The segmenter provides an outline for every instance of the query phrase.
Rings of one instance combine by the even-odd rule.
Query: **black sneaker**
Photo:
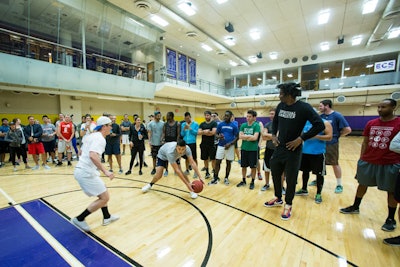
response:
[[[340,212],[344,214],[359,214],[359,208],[356,208],[352,206],[351,206],[344,208],[340,209]]]
[[[141,170],[139,170],[139,175],[142,175],[143,174]]]
[[[143,165],[144,167],[148,167],[147,163],[145,161]]]
[[[211,177],[210,173],[206,173],[205,178],[205,179],[209,179]]]
[[[242,187],[246,185],[246,182],[245,181],[241,181],[238,185],[237,183],[237,187]]]
[[[129,170],[124,174],[126,175],[130,175],[131,174],[131,170]]]
[[[218,184],[220,179],[217,177],[215,177],[207,184],[212,185]]]
[[[138,161],[134,166],[134,167],[138,167],[139,165]]]
[[[249,188],[251,190],[253,190],[255,186],[254,182],[251,182]]]
[[[398,237],[387,238],[383,240],[383,243],[388,245],[400,247],[400,236],[396,236]]]
[[[64,164],[60,161],[55,165],[58,166],[62,166]]]
[[[67,165],[69,166],[72,166],[72,164],[69,160]]]
[[[154,168],[151,172],[151,175],[153,175],[157,172],[156,171]]]
[[[384,231],[394,231],[396,227],[396,221],[393,219],[389,219],[388,217],[385,222],[381,228]]]

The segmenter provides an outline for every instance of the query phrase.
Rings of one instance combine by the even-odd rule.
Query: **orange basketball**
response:
[[[200,193],[203,189],[203,183],[199,180],[196,180],[192,181],[191,185],[193,189],[194,192],[196,193]]]

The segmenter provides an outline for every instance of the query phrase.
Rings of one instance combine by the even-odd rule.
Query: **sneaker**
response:
[[[258,180],[263,180],[262,174],[260,173],[258,173]]]
[[[184,173],[184,175],[189,175],[190,174],[189,170],[186,170]]]
[[[38,170],[40,168],[39,165],[37,165],[31,168],[33,170]]]
[[[63,165],[62,161],[60,161],[55,165],[58,166],[62,166]]]
[[[163,177],[167,177],[168,175],[168,171],[166,170],[163,175],[165,176]]]
[[[400,246],[400,236],[396,236],[398,237],[387,238],[383,240],[383,243],[388,245],[395,246]]]
[[[255,186],[254,182],[251,182],[249,186],[249,189],[252,190],[253,190]]]
[[[134,167],[138,167],[139,165],[138,161],[134,166]]]
[[[139,175],[143,175],[143,173],[140,169],[139,171]]]
[[[111,215],[110,218],[106,219],[103,219],[103,221],[102,225],[105,226],[110,224],[115,221],[119,220],[121,218],[117,215]]]
[[[286,191],[285,187],[282,187],[282,195],[286,195]]]
[[[101,163],[105,163],[105,159],[101,159]]]
[[[202,171],[206,171],[206,168],[204,167],[200,170]]]
[[[46,164],[41,165],[47,170],[50,170],[52,168]]]
[[[190,193],[190,197],[193,199],[196,199],[198,196],[196,193],[191,191]]]
[[[17,169],[14,165],[13,170],[13,171],[17,171]]]
[[[238,163],[240,166],[241,164],[241,160],[239,158]]]
[[[246,182],[245,181],[241,181],[238,185],[237,183],[237,187],[242,187],[246,185]]]
[[[72,164],[69,160],[67,165],[69,166],[72,166]]]
[[[189,166],[189,170],[192,170],[192,166],[190,164]]]
[[[205,178],[205,179],[209,179],[211,177],[210,173],[206,173]]]
[[[381,228],[384,231],[394,231],[396,227],[396,221],[393,219],[389,219],[388,217],[385,222]]]
[[[112,168],[111,170],[110,168],[109,172],[113,172]]]
[[[289,220],[291,216],[292,206],[290,205],[285,204],[284,209],[281,215],[281,219],[284,220]]]
[[[144,167],[148,167],[147,163],[145,161],[143,165]]]
[[[322,198],[321,194],[316,194],[315,199],[315,203],[320,204],[322,202]]]
[[[269,189],[271,187],[269,186],[271,185],[268,184],[264,185],[261,189],[261,191],[265,191]]]
[[[343,192],[343,186],[341,185],[337,185],[334,192],[337,194],[339,194]]]
[[[269,201],[264,203],[264,206],[267,207],[282,206],[283,202],[281,199],[277,198],[274,198]]]
[[[71,223],[72,223],[79,228],[86,232],[89,232],[90,230],[90,228],[86,222],[87,221],[77,221],[79,220],[75,217],[71,219]]]
[[[118,173],[121,174],[123,173],[123,170],[121,168]]]
[[[225,178],[224,180],[224,184],[227,185],[231,184],[230,183],[228,178]]]
[[[148,192],[151,188],[152,186],[149,184],[146,185],[142,187],[142,192],[144,193]]]
[[[216,177],[215,177],[207,184],[209,185],[213,185],[218,184],[220,179]]]
[[[28,165],[27,166],[26,164],[25,169],[31,169],[33,168]]]
[[[131,170],[129,170],[124,174],[126,175],[130,175],[131,174]]]
[[[157,172],[156,171],[154,168],[151,172],[151,175],[153,175]]]
[[[340,209],[340,212],[344,214],[359,214],[359,208],[356,208],[352,206],[351,206],[344,208]]]
[[[297,196],[307,196],[308,194],[308,190],[301,189],[295,192],[296,197]]]
[[[193,177],[194,179],[198,178],[198,177],[197,173],[194,173]]]
[[[315,180],[312,181],[307,185],[312,186],[316,186],[317,185],[317,181]]]

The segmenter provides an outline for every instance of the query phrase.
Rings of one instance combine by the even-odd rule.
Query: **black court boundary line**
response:
[[[256,215],[243,210],[233,206],[205,196],[199,195],[199,197],[218,203],[244,213],[257,219],[261,220],[290,234],[318,248],[339,259],[345,260],[347,264],[357,267],[358,265],[350,261],[330,250],[321,246],[316,243],[297,234],[296,233],[284,228],[283,227]],[[183,192],[187,192],[187,191],[180,189],[164,185],[156,184],[154,184],[158,186],[176,190]],[[117,179],[138,181],[137,180],[126,178],[117,178]],[[153,188],[150,190],[159,191],[161,190],[154,190]]]
[[[117,249],[102,239],[94,234],[90,232],[84,232],[86,233],[92,237],[94,239],[112,251],[123,259],[129,263],[134,265],[135,266],[143,267],[141,266],[144,266],[140,264]],[[58,213],[69,220],[72,219],[53,205],[44,199],[43,198],[39,198],[39,200],[43,202]],[[70,193],[75,191],[71,191],[67,193]],[[80,191],[82,190],[78,190],[76,191]]]

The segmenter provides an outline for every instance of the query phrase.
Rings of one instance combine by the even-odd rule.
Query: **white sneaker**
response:
[[[17,168],[15,167],[12,169],[15,171],[17,171]]]
[[[41,165],[47,170],[50,170],[52,168],[46,164],[45,165]]]
[[[88,225],[85,221],[77,221],[79,220],[75,217],[71,219],[71,223],[72,223],[79,228],[86,232],[89,232],[90,231],[90,227]]]
[[[34,170],[38,170],[39,169],[39,165],[36,165],[30,169]]]
[[[197,173],[194,173],[193,177],[194,179],[198,178],[198,177]]]
[[[118,173],[121,174],[123,173],[123,170],[121,168]]]
[[[106,219],[103,219],[103,221],[102,225],[105,226],[110,224],[115,221],[119,220],[121,218],[117,215],[111,215],[110,218]]]
[[[146,185],[142,187],[142,192],[144,193],[148,192],[151,188],[152,186],[149,184]]]
[[[198,196],[195,192],[191,191],[190,193],[190,197],[193,199],[196,199]]]

